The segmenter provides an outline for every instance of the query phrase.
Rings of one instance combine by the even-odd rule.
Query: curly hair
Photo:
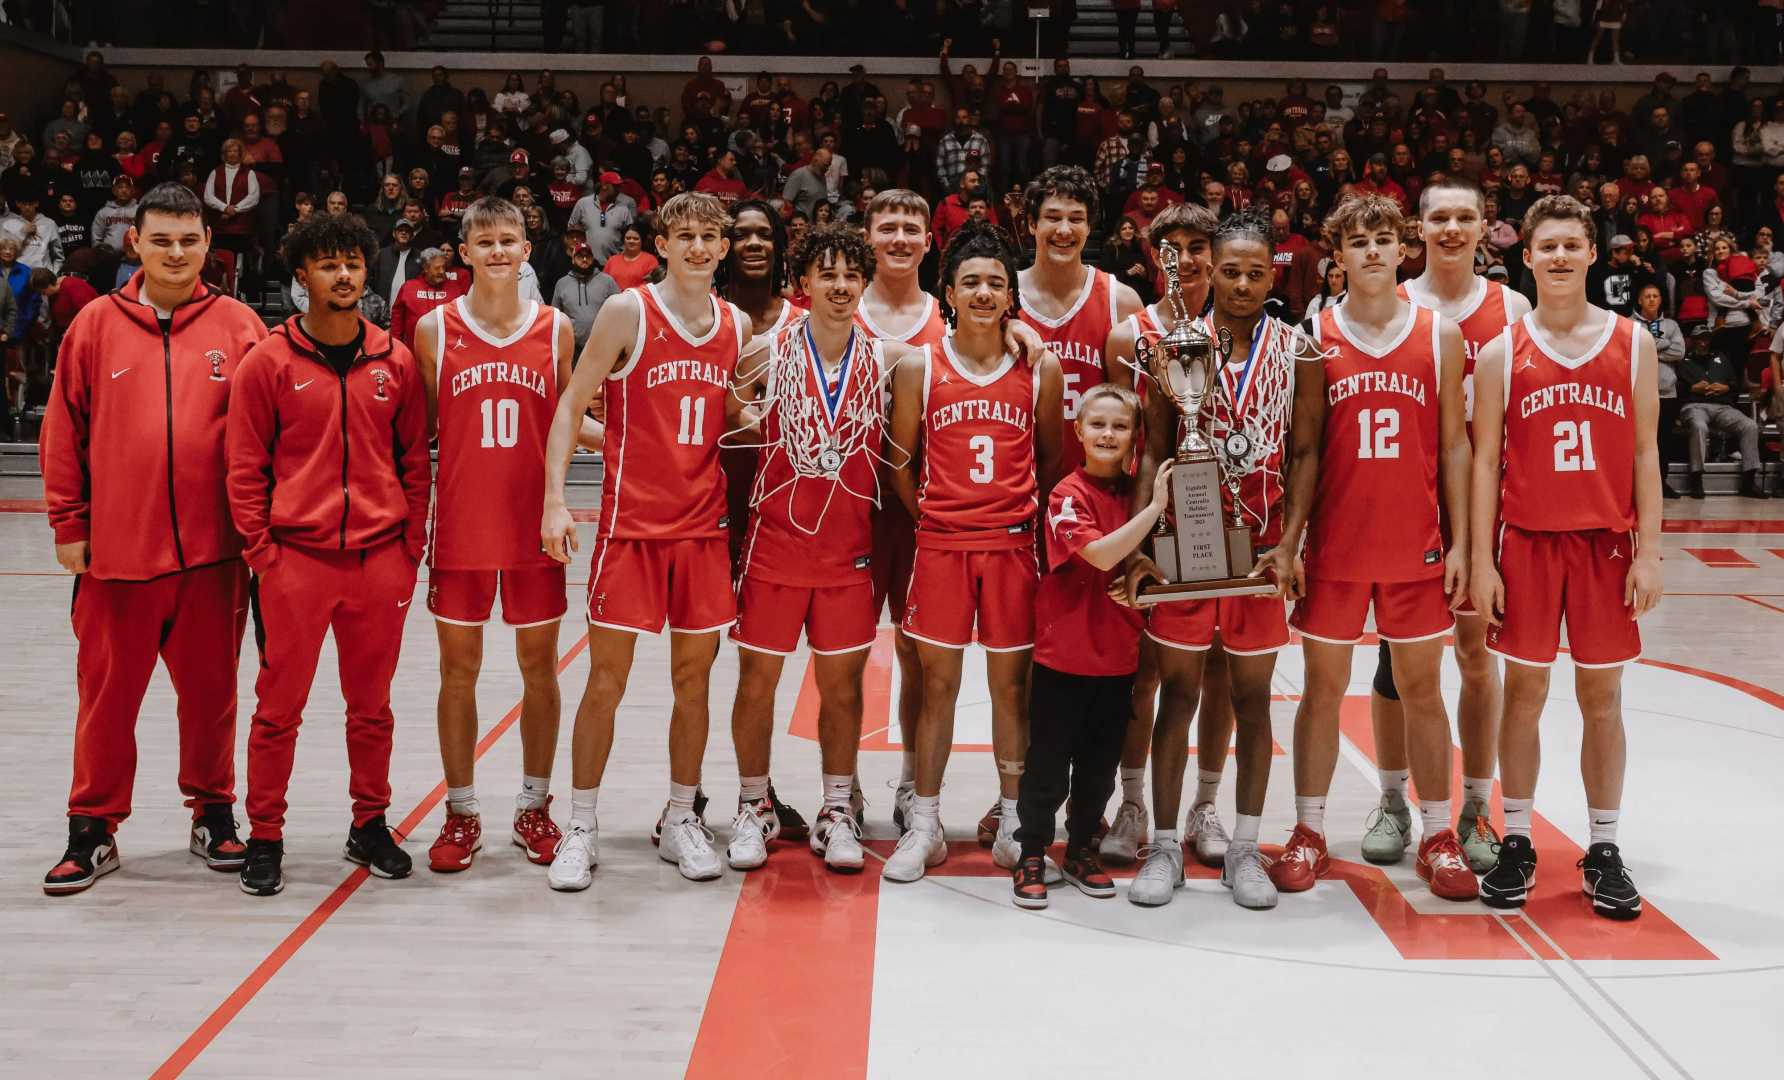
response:
[[[308,219],[296,225],[282,242],[281,253],[287,265],[295,269],[304,265],[305,261],[331,255],[342,256],[357,253],[367,261],[379,250],[376,237],[360,216],[349,214],[313,214]]]
[[[1361,194],[1353,193],[1342,198],[1323,221],[1322,232],[1329,246],[1335,250],[1341,247],[1346,234],[1356,230],[1371,231],[1379,229],[1390,229],[1398,235],[1402,230],[1405,218],[1398,204],[1388,197],[1371,193]]]
[[[944,255],[941,278],[944,295],[943,314],[950,327],[955,324],[956,313],[945,297],[945,289],[954,283],[960,267],[968,260],[979,258],[995,259],[1002,264],[1007,276],[1010,296],[1009,314],[1014,315],[1019,309],[1019,291],[1015,247],[1007,233],[997,226],[987,223],[970,221],[956,232]]]
[[[754,211],[762,214],[770,225],[772,250],[769,272],[770,289],[778,292],[789,280],[788,242],[785,223],[779,213],[763,199],[739,200],[731,206],[729,222],[725,228],[725,235],[731,245],[728,255],[718,268],[714,281],[715,287],[722,293],[739,278],[735,265],[739,257],[736,229],[738,220],[746,212]],[[641,240],[649,239],[642,232]]]
[[[1082,167],[1073,165],[1055,165],[1045,169],[1029,183],[1024,193],[1027,217],[1031,225],[1038,221],[1043,202],[1049,197],[1078,202],[1085,207],[1088,219],[1093,223],[1099,220],[1100,203],[1098,189],[1090,173]]]
[[[811,229],[798,249],[792,253],[789,268],[794,277],[798,278],[818,267],[830,264],[833,260],[861,271],[865,283],[872,283],[877,259],[872,248],[858,231],[848,225],[831,225]]]
[[[1238,211],[1221,220],[1211,238],[1211,251],[1217,253],[1227,244],[1236,241],[1253,241],[1263,244],[1270,254],[1274,255],[1274,240],[1271,220],[1274,212],[1265,204],[1255,204],[1247,209]]]

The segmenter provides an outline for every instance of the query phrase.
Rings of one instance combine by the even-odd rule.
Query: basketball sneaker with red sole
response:
[[[89,889],[97,879],[117,870],[121,864],[117,845],[106,821],[95,817],[72,815],[69,819],[69,842],[61,860],[45,875],[42,888],[50,896],[72,895]]]
[[[429,849],[429,867],[433,872],[446,873],[463,871],[472,865],[476,854],[482,848],[481,823],[479,815],[449,813],[438,836]]]
[[[1479,894],[1478,882],[1466,859],[1456,833],[1448,828],[1422,840],[1419,846],[1416,864],[1417,875],[1429,885],[1433,895],[1449,900],[1462,901],[1475,900]]]
[[[1319,877],[1329,872],[1330,862],[1325,837],[1303,825],[1297,824],[1281,854],[1269,867],[1269,877],[1279,892],[1299,892],[1311,889]]]
[[[983,848],[992,848],[997,838],[1002,816],[1001,801],[994,804],[985,816],[981,818],[977,826],[976,837],[979,846]]]
[[[557,846],[562,837],[562,831],[551,818],[549,813],[552,797],[548,795],[542,805],[530,808],[517,808],[512,824],[511,841],[516,846],[522,848],[528,861],[537,865],[548,865],[552,863]]]

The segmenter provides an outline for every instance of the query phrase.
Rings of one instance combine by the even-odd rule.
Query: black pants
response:
[[[1659,399],[1659,411],[1657,427],[1657,438],[1663,482],[1667,477],[1667,472],[1671,464],[1681,460],[1679,449],[1680,440],[1676,429],[1684,399],[1676,397]]]
[[[1088,676],[1063,673],[1035,663],[1030,696],[1029,743],[1018,799],[1019,826],[1015,834],[1025,856],[1043,854],[1054,838],[1056,813],[1070,795],[1071,811],[1066,823],[1068,847],[1089,846],[1103,811],[1115,789],[1135,675]]]

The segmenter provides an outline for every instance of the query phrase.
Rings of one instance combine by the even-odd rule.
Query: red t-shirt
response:
[[[1036,641],[1034,661],[1058,671],[1085,676],[1113,676],[1133,674],[1137,669],[1139,639],[1143,623],[1142,614],[1111,601],[1105,589],[1120,569],[1099,570],[1078,556],[1080,549],[1124,525],[1130,517],[1124,484],[1092,477],[1080,467],[1058,483],[1051,493],[1045,517],[1048,570],[1039,583],[1035,604]]]

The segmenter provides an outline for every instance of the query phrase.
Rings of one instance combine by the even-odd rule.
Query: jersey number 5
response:
[[[1399,448],[1395,440],[1400,430],[1400,417],[1397,409],[1388,408],[1375,410],[1362,409],[1358,414],[1359,434],[1358,459],[1393,459],[1399,457]]]
[[[1555,472],[1596,471],[1596,465],[1591,442],[1590,421],[1577,422],[1565,420],[1555,423],[1553,431],[1556,440],[1554,448],[1554,468]]]
[[[481,402],[481,410],[483,430],[480,446],[484,448],[498,447],[511,448],[517,444],[519,410],[517,400],[509,398],[503,399],[486,399]]]
[[[992,438],[986,435],[976,435],[971,437],[968,444],[969,451],[974,457],[974,464],[968,475],[970,480],[978,484],[989,484],[993,481],[994,444]]]

